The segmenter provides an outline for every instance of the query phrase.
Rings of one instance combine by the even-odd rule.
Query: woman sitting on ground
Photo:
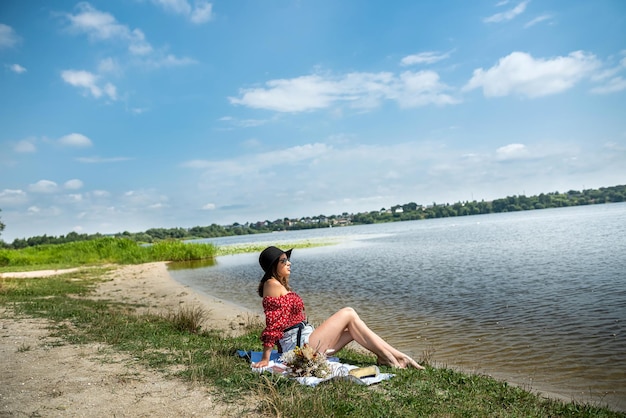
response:
[[[316,328],[306,322],[305,308],[302,300],[289,286],[291,267],[290,257],[292,250],[284,251],[271,245],[260,253],[259,262],[265,274],[259,284],[258,293],[263,299],[263,306],[266,318],[266,327],[261,336],[263,347],[262,359],[251,366],[259,368],[268,366],[272,349],[277,344],[280,352],[286,352],[308,343],[319,352],[327,354],[336,353],[349,343],[355,341],[377,356],[379,364],[400,368],[413,367],[419,369],[424,369],[410,357],[394,348],[375,333],[362,321],[354,309],[347,307],[338,311]]]

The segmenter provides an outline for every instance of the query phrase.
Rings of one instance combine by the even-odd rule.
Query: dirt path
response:
[[[252,398],[233,404],[222,404],[206,385],[194,385],[147,369],[129,357],[112,351],[107,346],[96,344],[75,346],[51,337],[47,328],[49,324],[46,320],[26,318],[15,319],[12,313],[0,308],[0,417],[193,417],[256,416],[254,410],[258,401]],[[195,294],[171,279],[163,263],[152,263],[147,265],[122,267],[110,274],[111,280],[100,285],[97,292],[99,297],[127,302],[140,301],[149,306],[148,310],[161,311],[185,304],[201,304],[210,311],[210,322],[215,326],[234,332],[249,318],[235,307],[204,295]],[[36,278],[57,272],[35,273]]]

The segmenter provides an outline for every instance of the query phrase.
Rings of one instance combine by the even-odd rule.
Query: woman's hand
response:
[[[267,367],[269,364],[269,360],[262,359],[262,360],[256,363],[253,363],[252,366],[254,368],[260,368]]]
[[[261,368],[266,367],[269,365],[272,349],[274,347],[270,347],[264,346],[263,349],[263,353],[260,361],[256,363],[250,365],[254,368]]]

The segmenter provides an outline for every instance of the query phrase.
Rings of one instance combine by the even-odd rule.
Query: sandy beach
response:
[[[0,307],[0,413],[0,417],[42,416],[49,417],[177,417],[200,416],[204,417],[243,416],[256,416],[254,409],[258,402],[253,398],[243,398],[236,404],[224,404],[219,402],[209,386],[192,384],[152,371],[139,364],[132,358],[116,352],[101,344],[71,345],[50,336],[48,321],[40,319],[17,318]],[[181,306],[199,306],[207,310],[207,320],[203,328],[221,329],[230,334],[239,332],[242,326],[256,317],[238,307],[210,296],[197,293],[174,281],[169,274],[165,262],[139,265],[121,266],[108,274],[108,280],[99,285],[94,297],[129,303],[142,303],[144,312],[159,313],[176,310]],[[76,271],[71,269],[16,273],[2,273],[0,277],[43,277]]]

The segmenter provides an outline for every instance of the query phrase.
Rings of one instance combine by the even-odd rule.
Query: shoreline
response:
[[[96,298],[108,298],[148,306],[138,309],[139,313],[156,311],[163,312],[175,310],[183,305],[190,306],[198,306],[206,310],[207,316],[206,323],[201,325],[214,329],[221,329],[225,331],[235,331],[251,320],[262,319],[260,315],[230,301],[224,300],[176,281],[169,272],[167,266],[168,262],[154,262],[135,265],[119,266],[109,274],[107,279],[98,285],[95,291]],[[0,278],[42,278],[75,272],[84,268],[61,269],[0,273]]]
[[[467,368],[444,362],[439,362],[435,359],[432,364],[433,367],[439,367],[448,368],[470,375],[486,376],[519,388],[548,399],[552,399],[564,402],[574,402],[594,404],[600,402],[597,398],[580,396],[581,397],[574,397],[566,391],[552,386],[538,384],[534,382],[530,385],[526,382],[519,381],[512,376],[496,371],[484,372],[479,369]],[[178,282],[172,278],[168,271],[168,274],[174,283],[200,295],[206,296],[209,302],[212,300],[229,305],[231,309],[239,310],[241,315],[253,315],[263,321],[264,321],[263,315],[254,313],[243,306],[238,305],[233,302],[217,298],[200,290]],[[625,409],[619,405],[613,404],[608,405],[616,411],[624,411]],[[350,348],[359,350],[361,347],[351,342]]]
[[[122,300],[149,306],[139,310],[139,312],[168,311],[176,310],[183,305],[188,306],[199,306],[207,312],[205,323],[201,324],[203,328],[220,329],[231,334],[235,333],[250,321],[260,319],[259,315],[249,311],[229,301],[223,300],[180,283],[173,279],[167,268],[167,262],[155,262],[128,267],[124,266],[117,270],[110,276],[111,280],[103,283],[98,286],[97,294],[104,296],[119,292],[127,293]]]
[[[262,316],[232,302],[221,299],[176,281],[168,271],[167,262],[155,262],[137,265],[118,266],[106,275],[106,279],[96,287],[94,297],[141,305],[137,313],[165,313],[177,310],[182,306],[189,307],[200,307],[206,311],[205,323],[201,324],[203,329],[218,329],[224,331],[227,335],[234,336],[241,332],[250,321],[265,321]],[[560,393],[552,388],[529,387],[523,384],[519,384],[503,375],[495,373],[489,375],[498,380],[505,382],[546,398],[555,399],[566,402],[576,401],[585,402]],[[74,272],[81,269],[73,269],[37,271],[13,273],[0,273],[0,278],[9,278],[45,277]],[[465,373],[472,373],[472,371],[457,369]]]

